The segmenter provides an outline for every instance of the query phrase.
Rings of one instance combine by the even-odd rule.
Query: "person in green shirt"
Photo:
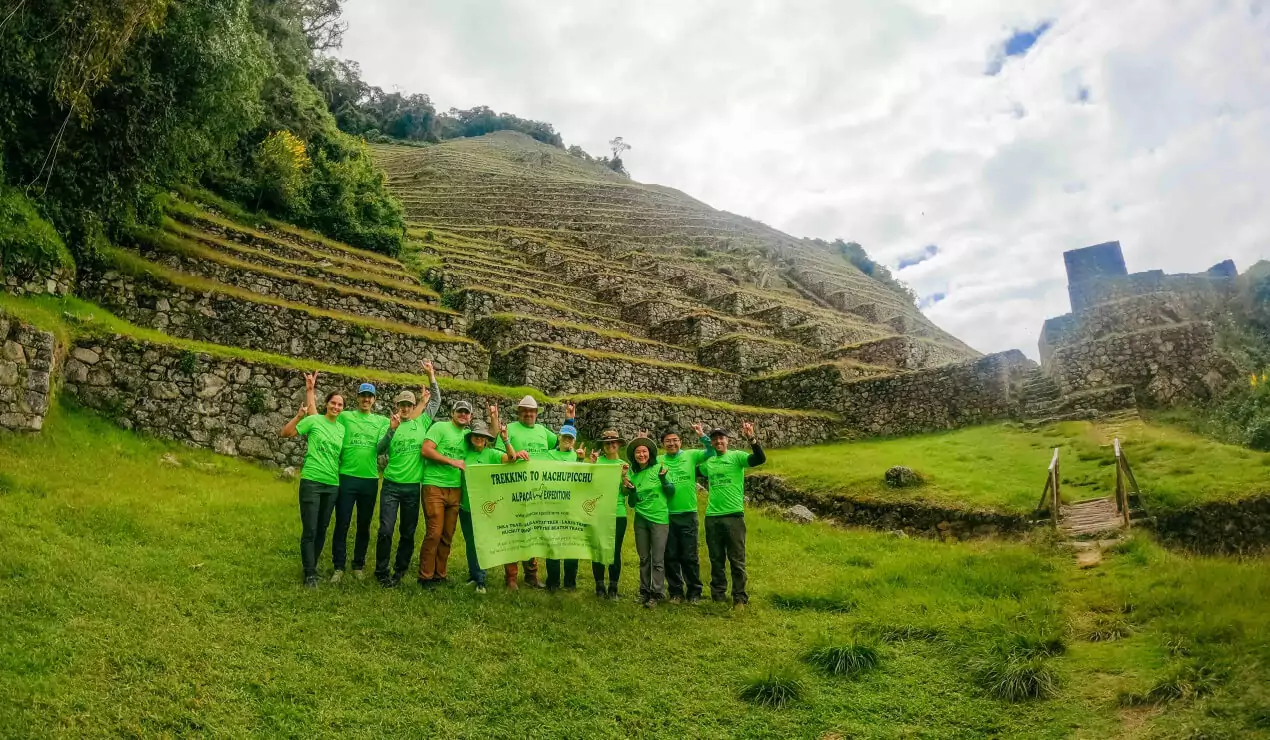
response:
[[[727,571],[730,564],[733,606],[742,607],[748,604],[746,563],[745,559],[746,533],[744,518],[744,472],[747,467],[754,467],[765,463],[765,455],[755,436],[754,425],[749,422],[742,422],[742,437],[751,445],[751,452],[728,450],[729,432],[718,427],[709,434],[714,454],[700,463],[700,468],[708,483],[709,493],[704,527],[711,566],[711,596],[714,601],[725,601],[727,592]]]
[[[518,458],[523,460],[538,459],[549,459],[547,453],[558,448],[558,436],[547,427],[537,423],[539,405],[532,395],[526,395],[517,406],[517,420],[507,425],[507,431],[510,442],[517,451]],[[535,588],[543,588],[545,584],[539,581],[536,558],[522,562],[526,585]],[[565,425],[574,424],[575,405],[567,402]]]
[[[516,459],[515,451],[508,442],[506,431],[501,429],[498,419],[497,406],[490,406],[488,412],[490,421],[488,425],[478,421],[473,423],[466,436],[467,447],[464,456],[464,470],[459,515],[459,520],[464,538],[469,577],[468,583],[474,586],[477,593],[486,594],[486,571],[480,567],[476,551],[470,503],[466,479],[468,466],[472,465],[509,463]],[[493,445],[496,441],[495,434],[491,429],[499,430],[504,449],[498,449]],[[514,570],[509,582],[514,588],[516,582]]]
[[[583,462],[579,458],[580,451],[574,449],[577,436],[576,427],[566,423],[558,432],[556,449],[549,450],[542,456],[548,459],[570,462]],[[561,559],[546,558],[546,587],[550,592],[561,588]],[[575,591],[579,563],[578,559],[563,559],[563,588],[567,591]]]
[[[606,589],[605,580],[605,564],[592,562],[592,571],[595,582],[595,592],[597,597],[615,600],[619,598],[619,584],[622,562],[622,549],[628,520],[626,495],[623,486],[619,485],[617,493],[614,553],[613,562],[607,567],[608,575],[608,584]],[[598,441],[602,451],[591,452],[590,461],[594,464],[622,465],[624,472],[629,466],[620,456],[621,437],[616,430],[610,429],[602,432]]]
[[[412,391],[401,391],[394,399],[397,411],[390,419],[389,430],[377,444],[377,455],[388,455],[388,463],[384,470],[380,502],[379,525],[376,541],[375,576],[383,587],[397,587],[408,569],[414,552],[414,541],[420,510],[420,494],[424,463],[421,453],[423,440],[440,406],[440,392],[434,374],[429,374],[429,387],[421,388],[418,401]],[[391,573],[389,567],[392,554],[392,537],[399,510],[401,515],[397,552]]]
[[[663,432],[661,464],[668,469],[670,479],[675,487],[675,492],[668,503],[669,529],[665,559],[666,580],[669,599],[673,604],[686,597],[691,604],[699,602],[703,590],[698,553],[698,531],[697,468],[703,460],[713,454],[709,438],[704,436],[702,424],[692,424],[692,431],[702,444],[702,449],[684,450],[678,427],[671,427]]]
[[[463,399],[453,404],[450,420],[436,423],[426,433],[420,452],[426,461],[422,479],[422,494],[425,519],[425,536],[421,544],[418,583],[424,587],[432,587],[446,581],[448,559],[459,514],[465,453],[467,449],[467,431],[472,419],[472,405]]]
[[[376,388],[372,383],[364,382],[358,388],[357,409],[342,411],[337,420],[345,427],[345,442],[340,465],[340,492],[336,503],[335,524],[332,546],[334,570],[331,581],[338,582],[343,578],[346,561],[347,535],[356,508],[357,522],[352,567],[356,578],[363,578],[366,553],[369,544],[371,523],[379,487],[377,444],[389,428],[389,417],[372,413],[376,400]]]
[[[305,374],[306,402],[279,432],[280,436],[286,438],[302,435],[307,438],[307,448],[300,476],[299,493],[299,505],[302,528],[300,547],[305,587],[314,588],[318,584],[317,566],[338,493],[338,468],[346,430],[336,421],[344,405],[343,395],[335,391],[325,396],[325,415],[318,415],[315,396],[318,373]]]
[[[675,485],[669,478],[669,470],[658,461],[656,442],[642,435],[627,446],[626,456],[630,467],[624,483],[635,512],[635,538],[640,570],[640,601],[647,608],[653,608],[664,596],[664,558],[669,526],[668,499],[675,494]]]

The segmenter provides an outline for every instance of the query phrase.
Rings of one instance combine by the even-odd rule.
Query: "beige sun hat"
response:
[[[527,395],[518,403],[517,408],[538,409],[539,407],[537,402],[532,395]]]

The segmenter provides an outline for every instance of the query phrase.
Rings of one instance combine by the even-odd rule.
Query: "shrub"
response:
[[[375,167],[363,142],[351,136],[336,132],[317,150],[308,194],[309,216],[306,224],[354,246],[394,256],[401,250],[406,230],[401,206],[387,191],[383,173]]]
[[[827,674],[837,676],[852,676],[876,667],[879,663],[879,655],[873,647],[854,642],[841,645],[826,645],[813,648],[803,656],[804,661]]]
[[[804,683],[798,675],[788,670],[770,670],[764,674],[750,678],[744,685],[739,693],[741,699],[763,707],[774,708],[782,708],[800,699],[805,691]]]
[[[270,133],[259,146],[253,161],[258,190],[257,205],[279,213],[295,216],[307,212],[307,176],[312,167],[304,142],[289,131],[284,130]]]
[[[64,242],[52,225],[39,214],[33,202],[21,192],[15,189],[0,186],[0,266],[7,270],[17,263],[24,263],[43,268],[59,267],[69,269],[74,268],[74,262]]]

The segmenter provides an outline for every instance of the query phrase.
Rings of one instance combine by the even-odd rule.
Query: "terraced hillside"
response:
[[[929,322],[906,297],[817,243],[794,238],[750,219],[719,211],[670,188],[639,183],[516,133],[501,132],[424,148],[382,145],[372,148],[407,211],[411,234],[438,262],[423,276],[468,322],[468,333],[492,351],[490,378],[501,383],[532,385],[552,394],[602,394],[620,390],[695,397],[767,407],[821,410],[845,415],[848,433],[887,433],[954,426],[1003,415],[1021,407],[1023,357],[986,358]],[[924,386],[952,388],[941,394],[955,405],[933,413],[911,413],[903,405],[922,401],[906,391],[915,374]],[[963,398],[962,390],[986,387],[994,399]],[[881,397],[889,410],[856,413],[863,402],[875,409]]]

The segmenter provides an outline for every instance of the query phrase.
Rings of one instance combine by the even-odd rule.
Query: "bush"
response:
[[[56,268],[73,269],[74,262],[64,242],[52,225],[39,214],[33,202],[18,190],[0,186],[0,267],[7,271],[19,263],[47,269]]]
[[[309,215],[307,225],[354,246],[395,256],[401,249],[406,233],[401,205],[387,192],[384,174],[376,168],[363,141],[335,131],[316,152],[308,194]]]
[[[876,667],[880,660],[876,649],[868,645],[853,642],[838,646],[827,645],[814,648],[803,656],[804,661],[827,674],[837,676],[852,676]]]
[[[307,214],[307,195],[308,173],[312,166],[304,142],[289,131],[284,130],[270,133],[259,146],[253,162],[258,190],[257,205],[273,211],[291,215]]]
[[[765,674],[753,677],[746,682],[739,693],[741,699],[763,707],[774,708],[782,708],[800,699],[804,693],[804,683],[795,673],[785,670],[770,670]]]

